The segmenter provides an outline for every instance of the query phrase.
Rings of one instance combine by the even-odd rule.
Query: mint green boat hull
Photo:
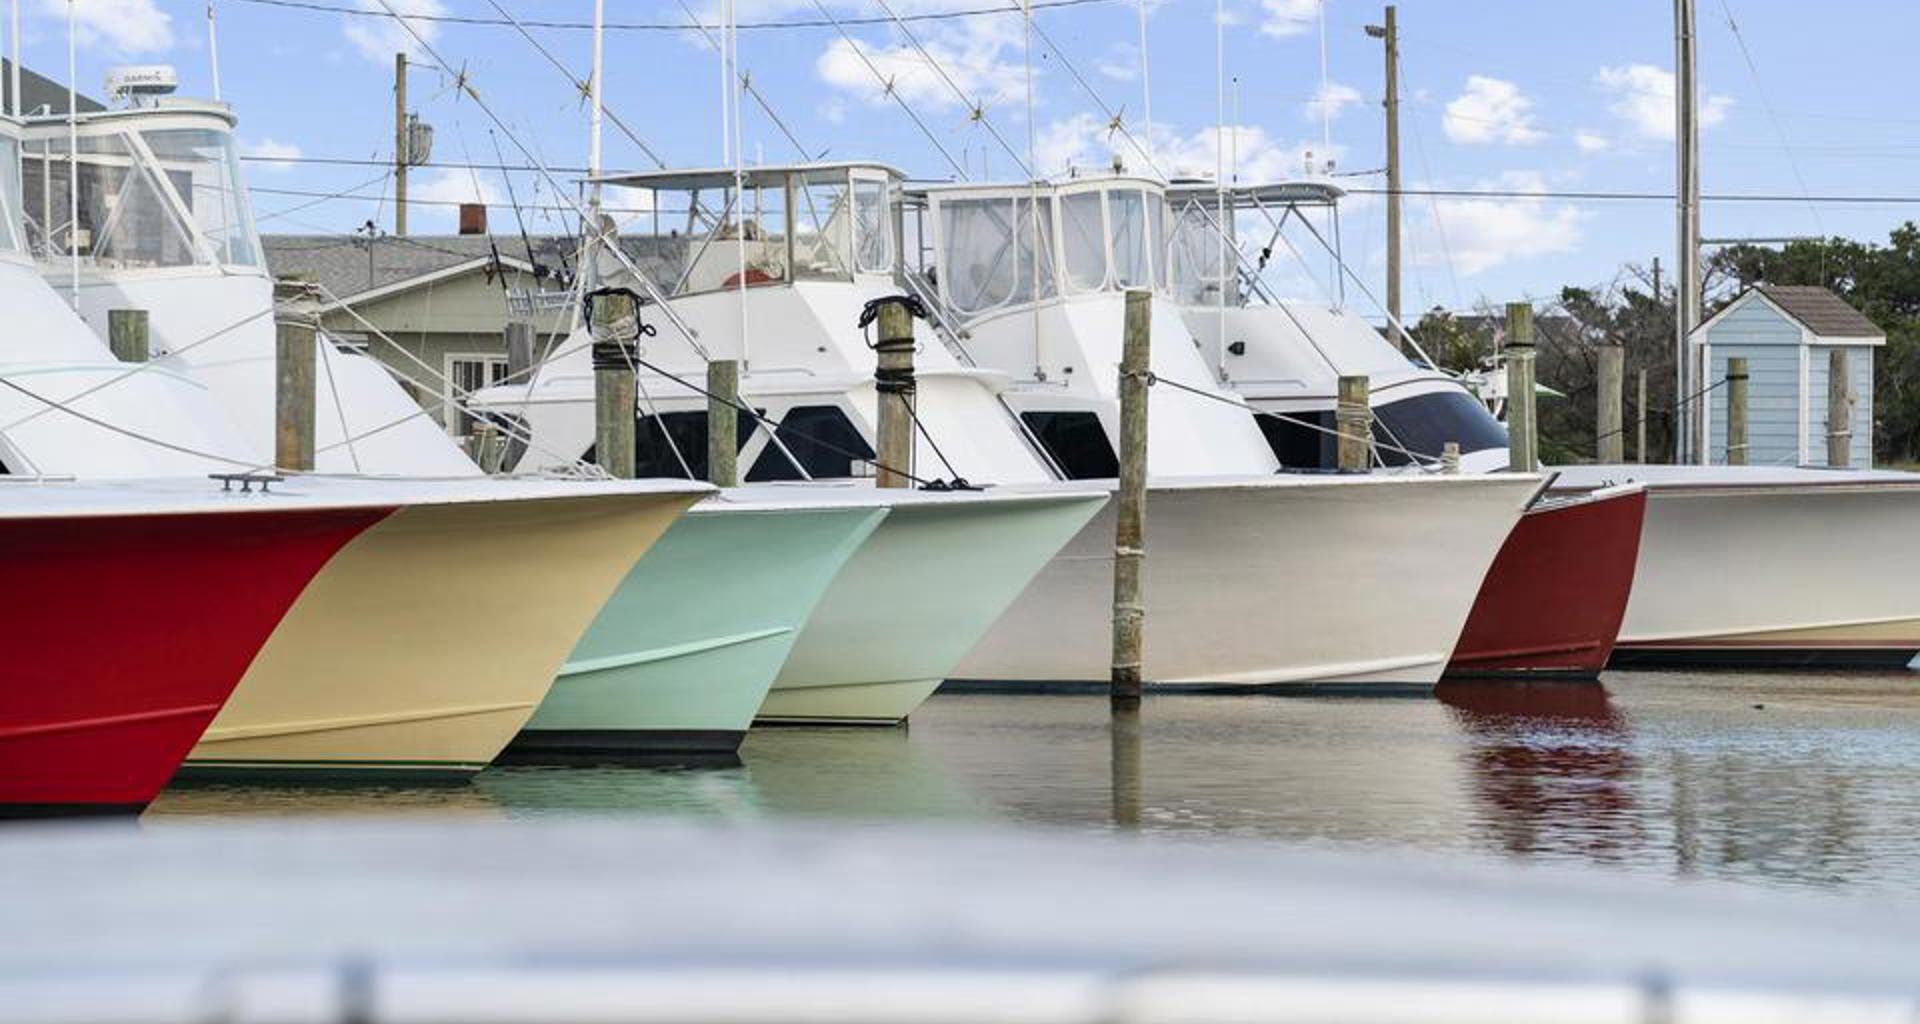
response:
[[[761,709],[757,722],[796,724],[896,724],[924,702],[1057,552],[1107,503],[1106,494],[1081,492],[930,496],[896,504],[872,537],[848,563],[813,613]]]
[[[634,567],[574,650],[544,701],[504,756],[518,763],[691,754],[730,755],[735,751],[814,608],[843,567],[889,514],[882,506],[766,507],[728,505],[706,502],[681,517]]]

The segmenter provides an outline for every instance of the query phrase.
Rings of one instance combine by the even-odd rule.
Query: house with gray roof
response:
[[[1745,358],[1748,370],[1748,464],[1828,466],[1829,370],[1837,351],[1846,368],[1848,466],[1865,467],[1872,465],[1874,370],[1874,351],[1885,344],[1885,333],[1839,295],[1824,287],[1759,285],[1741,293],[1695,330],[1691,341],[1701,348],[1709,384],[1726,380],[1729,358]],[[1707,393],[1709,457],[1714,464],[1727,463],[1727,389],[1722,383]]]

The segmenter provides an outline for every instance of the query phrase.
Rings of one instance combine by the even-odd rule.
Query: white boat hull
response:
[[[1147,509],[1145,677],[1161,687],[1309,686],[1371,688],[1427,688],[1439,680],[1486,571],[1523,508],[1541,484],[1536,476],[1272,477],[1231,481],[1154,482]],[[1053,561],[958,668],[955,679],[1016,687],[1104,682],[1109,678],[1114,520],[1111,508],[1094,519]]]
[[[1615,664],[1901,665],[1920,651],[1920,553],[1910,542],[1915,522],[1920,522],[1920,476],[1900,473],[1754,468],[1620,466],[1582,467],[1564,473],[1558,486],[1579,487],[1605,479],[1646,479],[1649,499],[1634,587],[1615,654]]]
[[[956,664],[1034,578],[1105,503],[1105,496],[1076,485],[978,494],[928,495],[922,500],[898,503],[838,576],[812,614],[755,721],[795,724],[893,724],[902,720],[947,678]]]

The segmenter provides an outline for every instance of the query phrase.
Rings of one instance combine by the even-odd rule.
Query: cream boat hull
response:
[[[679,490],[404,506],[348,544],[319,572],[273,633],[182,769],[188,775],[298,773],[464,775],[485,767],[512,738],[541,702],[561,665],[622,578],[700,492]]]
[[[710,499],[679,519],[629,573],[568,660],[541,706],[503,756],[516,763],[734,754],[809,617],[836,576],[888,514],[885,505],[732,505],[725,496]]]
[[[1920,550],[1910,543],[1915,523],[1920,523],[1920,476],[1892,472],[1711,467],[1616,466],[1571,468],[1555,486],[1582,487],[1613,479],[1638,479],[1648,483],[1648,505],[1635,582],[1615,655],[1614,664],[1904,665],[1920,652]]]
[[[1216,688],[1283,686],[1426,688],[1438,682],[1487,570],[1541,479],[1527,476],[1372,476],[1153,481],[1147,501],[1144,594],[1146,605],[1145,678],[1152,685]],[[956,680],[1014,688],[1103,683],[1110,678],[1114,511],[1099,515],[1062,551],[959,666]]]
[[[757,721],[791,723],[893,724],[902,720],[940,685],[955,665],[1048,562],[1107,503],[1104,495],[1082,489],[1034,488],[979,493],[924,495],[895,504],[884,522],[836,578],[810,619],[761,708]]]

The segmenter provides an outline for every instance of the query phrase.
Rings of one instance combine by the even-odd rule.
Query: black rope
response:
[[[964,491],[981,489],[960,476],[935,439],[917,415],[914,399],[918,389],[914,369],[877,366],[874,374],[876,390],[882,402],[891,394],[900,401],[916,431],[927,443],[946,470],[948,480],[935,479],[924,484],[922,489],[937,491]],[[871,299],[864,305],[856,323],[869,349],[877,353],[912,352],[916,343],[912,337],[890,339],[870,337],[870,328],[877,320],[882,308],[890,304],[900,305],[913,319],[930,320],[929,311],[918,297],[910,294],[899,294]]]

